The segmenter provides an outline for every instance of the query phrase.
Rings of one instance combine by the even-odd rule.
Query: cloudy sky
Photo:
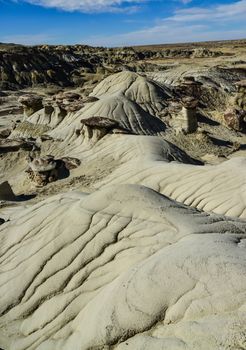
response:
[[[0,0],[0,42],[14,42],[28,45],[45,43],[52,44],[76,44],[76,43],[105,46],[119,46],[143,44],[153,44],[198,41],[246,38],[246,0]]]

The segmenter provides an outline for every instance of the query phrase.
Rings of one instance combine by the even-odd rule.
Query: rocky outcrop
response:
[[[105,136],[108,132],[113,132],[114,128],[118,130],[119,133],[120,129],[120,126],[118,122],[114,120],[108,118],[98,117],[93,117],[86,119],[82,119],[81,122],[83,126],[81,132],[81,133],[86,141],[90,141],[95,143]],[[122,128],[122,132],[127,132],[127,130]],[[128,131],[129,134],[132,131]]]
[[[246,116],[246,112],[242,110],[238,110],[235,108],[229,108],[225,113],[223,117],[223,121],[224,123],[227,127],[236,131],[244,131],[246,126],[246,121],[245,123]]]
[[[53,84],[61,86],[83,86],[86,80],[87,74],[103,75],[125,69],[124,65],[148,59],[169,58],[179,57],[183,58],[202,57],[212,57],[222,55],[222,53],[208,50],[203,48],[189,49],[185,48],[175,49],[138,49],[129,47],[119,48],[108,48],[84,46],[83,45],[65,46],[61,45],[55,46],[50,46],[46,45],[30,47],[10,45],[2,45],[0,52],[0,89],[18,89],[22,87]]]
[[[34,150],[37,148],[35,142],[27,140],[20,138],[16,138],[14,139],[0,139],[0,154],[3,153],[12,152],[16,152],[22,149],[27,151]]]
[[[241,80],[243,81],[236,82],[235,85],[237,90],[234,97],[229,101],[230,106],[227,109],[222,118],[222,123],[226,125],[227,127],[236,131],[246,131],[246,80]]]
[[[43,108],[42,102],[43,98],[41,96],[33,95],[24,95],[19,98],[18,102],[23,106],[24,116],[26,118],[30,117],[33,114]]]
[[[38,186],[44,186],[51,182],[56,181],[58,178],[58,165],[53,156],[44,156],[46,157],[32,159],[34,158],[30,157],[29,158],[29,168],[27,171],[28,174],[30,179],[35,182]]]
[[[81,163],[79,159],[69,157],[65,157],[61,159],[57,160],[51,155],[41,157],[37,158],[33,158],[32,156],[28,156],[28,168],[26,171],[30,180],[34,182],[38,186],[42,187],[47,185],[49,183],[56,181],[60,178],[64,178],[64,173],[67,170],[71,170],[77,168]]]

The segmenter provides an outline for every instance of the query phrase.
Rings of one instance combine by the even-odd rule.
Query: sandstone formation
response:
[[[103,138],[107,133],[111,131],[115,128],[119,128],[119,124],[115,121],[107,118],[97,117],[93,117],[86,119],[82,119],[81,122],[83,126],[81,132],[81,133],[85,139],[89,140],[91,138],[92,142],[96,142]]]
[[[128,72],[123,72],[110,76],[97,85],[93,91],[91,95],[100,98],[108,95],[112,95],[119,92],[131,100],[136,102],[145,110],[152,114],[162,109],[167,105],[167,101],[171,96],[171,91],[166,86],[161,86],[150,80],[145,77],[135,73],[127,71]]]
[[[23,107],[24,115],[27,119],[29,117],[37,111],[41,109],[42,107],[42,97],[33,95],[25,95],[21,97],[20,96],[19,101]]]
[[[28,168],[26,171],[31,181],[32,181],[38,186],[44,186],[52,182],[56,181],[64,176],[62,173],[66,170],[76,169],[81,163],[78,159],[69,157],[65,157],[61,159],[56,160],[53,156],[49,155],[47,156],[43,156],[39,158],[34,158],[31,156],[28,157]]]
[[[28,150],[32,150],[36,148],[35,143],[32,141],[26,140],[21,138],[17,139],[8,139],[4,138],[6,139],[0,139],[0,155],[1,153],[14,152],[18,151],[21,149]]]
[[[219,51],[211,51],[205,48],[200,48],[188,49],[182,48],[177,50],[173,49],[164,49],[160,50],[146,49],[140,51],[134,48],[128,47],[111,49],[113,48],[92,47],[83,45],[65,46],[61,45],[53,46],[43,45],[41,46],[27,47],[19,45],[5,45],[0,43],[0,89],[15,89],[33,86],[54,84],[61,86],[83,86],[86,81],[89,74],[102,75],[115,72],[119,69],[123,69],[124,65],[140,61],[144,59],[158,59],[168,57],[214,57],[224,55]]]
[[[35,182],[38,186],[44,186],[48,183],[55,181],[58,179],[58,174],[57,163],[54,158],[53,156],[45,156],[47,157],[38,158],[34,159],[30,157],[29,160],[29,168],[27,171],[31,180]]]
[[[177,133],[182,132],[186,133],[187,134],[197,131],[198,124],[197,119],[197,109],[198,101],[195,99],[191,97],[187,97],[182,99],[181,103],[182,107],[182,109],[178,116],[175,118],[175,122],[172,124],[175,126],[176,130]]]
[[[82,349],[110,347],[136,349],[146,347],[181,349],[190,348],[213,349],[233,343],[236,347],[243,341],[245,292],[245,223],[201,213],[172,201],[147,188],[127,185],[102,190],[91,195],[73,193],[54,197],[20,212],[17,218],[2,226],[0,233],[2,255],[1,259],[2,273],[1,300],[0,304],[1,314],[0,324],[2,330],[1,347],[17,349],[65,349],[78,348]],[[10,288],[14,279],[16,288]],[[22,225],[22,231],[15,230]]]
[[[84,46],[44,46],[28,47],[0,44],[0,323],[0,349],[9,350],[198,350],[241,350],[245,348],[246,330],[245,302],[246,288],[246,261],[245,256],[246,222],[245,93],[246,65],[244,41],[237,41],[232,44],[227,42],[109,49]]]

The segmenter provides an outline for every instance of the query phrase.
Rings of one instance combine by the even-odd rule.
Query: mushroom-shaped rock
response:
[[[119,123],[120,127],[130,131],[130,133],[141,135],[158,135],[164,132],[166,128],[165,123],[158,118],[145,111],[142,107],[133,101],[127,98],[121,93],[117,93],[112,96],[107,96],[100,98],[100,100],[94,103],[86,104],[79,114],[82,118],[81,119],[87,118],[91,118],[97,116],[105,117],[109,119],[114,120]]]
[[[196,98],[199,98],[201,93],[201,85],[203,84],[195,80],[195,78],[191,76],[187,76],[183,78],[183,79],[180,86],[181,91],[184,95]]]
[[[198,105],[198,100],[192,97],[186,97],[181,100],[181,102],[182,106],[188,109],[196,109]]]
[[[1,183],[0,186],[0,201],[15,201],[16,199],[16,197],[10,185],[6,180],[5,182]]]
[[[36,112],[42,109],[43,107],[42,100],[43,100],[42,96],[32,95],[24,95],[20,97],[18,101],[20,102],[23,107],[24,115],[27,119],[29,117]]]
[[[94,116],[96,117],[93,117],[81,120],[81,122],[83,125],[82,133],[87,141],[90,140],[93,142],[97,142],[98,141],[115,128],[119,128],[119,124],[117,121],[102,117]]]
[[[32,159],[32,160],[29,164],[30,168],[35,172],[46,172],[52,170],[56,168],[56,161],[55,161],[53,156],[43,156],[45,157]]]
[[[29,161],[29,168],[26,172],[30,175],[29,176],[36,184],[40,186],[44,186],[50,182],[56,181],[58,178],[57,162],[54,158],[53,156],[44,156],[44,157],[32,159],[30,156]]]
[[[182,131],[186,133],[192,133],[196,131],[198,126],[196,110],[198,104],[197,100],[191,97],[186,97],[181,100],[182,109],[181,112],[176,119],[178,123],[177,132]]]

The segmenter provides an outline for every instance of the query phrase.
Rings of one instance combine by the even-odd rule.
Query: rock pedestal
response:
[[[202,83],[196,81],[194,77],[186,76],[188,77],[184,77],[182,82],[180,86],[181,89],[183,94],[187,96],[199,99],[201,94],[201,89]]]
[[[115,128],[119,128],[119,124],[115,121],[108,118],[98,117],[93,117],[86,119],[82,119],[81,122],[83,126],[81,132],[81,133],[84,137],[85,141],[95,143],[98,141]]]
[[[181,101],[182,107],[180,114],[176,117],[175,124],[177,131],[177,133],[182,132],[189,134],[189,133],[193,133],[197,131],[198,124],[197,119],[197,106],[198,102],[195,98],[185,98]]]
[[[58,178],[57,162],[55,161],[53,156],[47,156],[40,158],[36,158],[34,159],[30,157],[29,162],[29,168],[27,171],[31,180],[35,182],[38,186],[44,186],[51,182],[56,181]]]

